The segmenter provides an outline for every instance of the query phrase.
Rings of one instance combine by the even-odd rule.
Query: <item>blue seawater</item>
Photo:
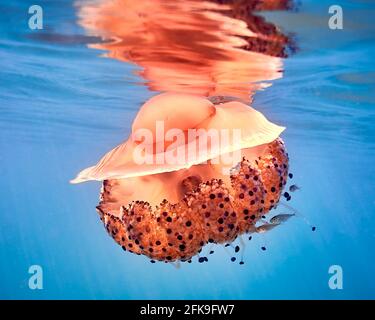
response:
[[[153,95],[135,74],[136,66],[100,57],[101,52],[87,47],[97,39],[86,36],[78,24],[74,3],[70,1],[39,1],[44,10],[45,28],[42,32],[28,29],[28,9],[32,2],[19,0],[9,1],[1,0],[0,49],[0,298],[7,299],[312,299],[346,299],[375,298],[375,111],[375,6],[372,1],[336,0],[344,8],[344,30],[329,30],[328,25],[330,1],[301,1],[297,11],[264,13],[267,18],[294,35],[300,50],[284,61],[284,76],[267,89],[256,94],[253,105],[271,120],[288,128],[283,135],[289,152],[293,181],[302,188],[293,195],[291,205],[318,227],[314,233],[302,219],[296,218],[262,237],[255,236],[247,244],[244,265],[232,263],[222,247],[217,247],[208,264],[193,263],[176,269],[166,264],[151,264],[147,258],[124,253],[106,233],[95,211],[100,184],[95,182],[72,186],[69,181],[81,169],[92,164],[106,152],[124,140],[129,133],[131,122],[141,104]],[[333,265],[340,265],[343,271],[343,290],[331,290],[328,285],[330,275],[327,270]],[[43,290],[29,290],[30,265],[40,265],[43,269]],[[268,251],[259,250],[265,240]]]

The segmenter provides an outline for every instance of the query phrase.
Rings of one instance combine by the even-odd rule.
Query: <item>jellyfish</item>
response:
[[[259,112],[243,102],[226,99],[211,99],[189,94],[168,92],[154,96],[141,107],[133,122],[129,138],[104,156],[96,165],[83,170],[70,182],[77,183],[92,180],[103,181],[97,210],[107,232],[125,251],[149,257],[153,261],[173,262],[178,261],[190,261],[208,243],[220,244],[231,243],[242,234],[256,232],[256,223],[278,204],[288,177],[288,155],[280,135],[286,129],[270,122]],[[226,132],[226,137],[215,134]],[[216,142],[217,137],[224,141]]]

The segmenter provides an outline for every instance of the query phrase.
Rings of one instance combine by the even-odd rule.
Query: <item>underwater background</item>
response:
[[[79,170],[93,164],[106,152],[123,141],[129,135],[131,123],[140,105],[156,93],[148,90],[141,78],[134,74],[138,66],[100,57],[101,51],[88,48],[96,39],[87,36],[78,24],[75,5],[70,1],[38,1],[44,10],[44,31],[30,30],[28,26],[28,9],[34,2],[1,0],[0,41],[0,196],[0,298],[7,299],[375,299],[375,279],[373,275],[375,263],[375,94],[375,4],[371,1],[300,1],[296,10],[261,14],[294,37],[299,50],[284,61],[284,74],[267,89],[256,93],[252,106],[263,113],[270,121],[288,127],[282,136],[288,149],[293,180],[301,189],[293,195],[291,204],[318,228],[314,233],[301,218],[290,219],[286,224],[267,233],[265,240],[255,235],[247,243],[244,266],[232,262],[222,247],[218,247],[207,263],[182,264],[180,270],[163,263],[151,264],[147,258],[123,252],[106,233],[95,209],[98,201],[99,181],[72,186],[69,182]],[[342,5],[344,12],[344,30],[328,29],[328,7],[333,4]],[[330,265],[340,265],[343,270],[343,290],[331,290],[328,285]],[[43,290],[29,290],[30,265],[40,265],[43,269]],[[263,241],[267,241],[267,251],[260,251]]]

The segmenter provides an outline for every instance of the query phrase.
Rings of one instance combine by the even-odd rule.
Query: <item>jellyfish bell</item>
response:
[[[94,166],[81,171],[72,183],[94,180],[103,181],[100,202],[97,208],[108,232],[123,249],[138,254],[144,254],[152,259],[168,262],[178,260],[185,261],[196,255],[207,242],[224,243],[233,241],[239,234],[253,230],[257,220],[276,205],[286,181],[288,169],[288,158],[283,143],[279,137],[284,128],[269,122],[261,113],[238,101],[232,101],[215,104],[204,98],[185,94],[165,93],[152,98],[142,106],[134,121],[129,139],[108,153]],[[210,130],[214,132],[230,132],[223,143],[213,143],[212,136],[207,139],[207,134]],[[151,157],[151,162],[139,163],[134,155],[141,145],[143,153]],[[177,130],[179,138],[177,144],[170,142],[164,145],[169,130]],[[139,141],[138,130],[148,130],[152,139]],[[174,154],[183,155],[182,160],[176,163],[167,161],[154,161],[158,159],[169,160]],[[239,153],[240,157],[233,163],[229,162],[230,170],[226,161],[234,153]],[[158,135],[155,124],[161,121],[164,125],[163,135]],[[194,158],[187,156],[192,150],[198,151]],[[200,132],[191,139],[189,130]],[[239,138],[234,134],[235,130],[240,132]]]
[[[262,154],[267,144],[275,140],[285,128],[276,125],[270,122],[259,112],[249,106],[237,101],[232,101],[215,105],[207,99],[185,94],[165,93],[151,99],[142,106],[134,121],[129,139],[109,152],[94,166],[81,171],[71,182],[76,183],[92,180],[121,179],[145,176],[161,173],[172,172],[208,162],[218,165],[210,166],[217,169],[221,165],[221,161],[238,150],[248,159],[254,159]],[[180,135],[168,136],[171,131],[181,133],[184,137],[177,139],[177,143],[169,143]],[[163,126],[162,130],[158,131],[156,125],[159,121]],[[177,163],[173,161],[176,154],[182,156]],[[157,148],[161,144],[165,143],[162,148]],[[142,140],[142,136],[147,139]],[[142,155],[142,159],[137,158]],[[145,160],[141,164],[140,160]],[[165,161],[157,161],[161,159]]]
[[[136,139],[137,132],[145,128],[151,131],[155,139],[153,142],[158,142],[166,140],[164,136],[156,133],[155,125],[158,121],[163,122],[165,132],[166,131],[176,128],[186,131],[189,129],[197,127],[200,123],[214,115],[216,111],[215,106],[209,100],[199,96],[176,93],[164,93],[155,96],[148,100],[141,108],[136,116],[132,126],[132,134],[134,139]]]

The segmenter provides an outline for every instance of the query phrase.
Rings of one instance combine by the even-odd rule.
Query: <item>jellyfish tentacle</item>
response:
[[[291,210],[292,214],[296,215],[298,217],[302,218],[302,219],[313,231],[317,228],[307,219],[308,218],[299,211],[291,206],[287,204],[282,201],[279,201],[280,205],[281,205],[289,210]]]
[[[201,219],[192,213],[183,203],[172,205],[165,200],[152,213],[152,208],[147,202],[137,201],[123,214],[123,221],[129,230],[130,238],[140,245],[141,245],[143,254],[153,259],[164,261],[188,260],[195,255],[205,243],[201,240],[204,236],[204,232],[201,227],[202,223]]]
[[[285,150],[284,144],[280,138],[279,138],[268,145],[266,154],[258,158],[255,162],[260,173],[260,177],[264,188],[264,211],[265,213],[273,209],[280,200],[281,192],[283,188],[286,184],[288,171],[288,156]]]
[[[209,242],[212,243],[221,243],[231,241],[233,241],[237,235],[239,230],[237,220],[237,215],[232,204],[233,202],[230,191],[222,180],[213,179],[211,180],[200,184],[198,189],[187,197],[187,201],[190,208],[197,212],[197,214],[203,218],[203,226]]]
[[[246,248],[246,244],[244,240],[243,239],[242,235],[240,235],[239,238],[240,243],[241,247],[240,265],[241,264],[245,263],[244,262],[244,256]]]
[[[109,213],[106,213],[99,209],[98,209],[105,227],[107,231],[117,243],[121,246],[124,251],[128,251],[132,253],[138,254],[142,254],[142,251],[138,244],[130,237],[129,231],[124,224],[121,219]]]
[[[147,202],[139,201],[135,201],[126,209],[124,208],[122,216],[122,221],[129,235],[129,238],[136,243],[142,251],[142,254],[146,255],[153,259],[157,259],[157,254],[153,254],[154,248],[154,244],[155,228],[157,225],[154,220],[151,206]]]
[[[249,231],[252,225],[254,225],[259,216],[263,211],[263,206],[264,190],[262,182],[260,178],[260,171],[253,166],[252,166],[250,162],[244,159],[240,164],[238,172],[231,175],[231,182],[234,194],[234,206],[238,216],[239,231],[241,233]]]
[[[157,218],[158,224],[158,228],[164,230],[166,235],[167,243],[172,260],[176,259],[183,260],[188,260],[199,252],[202,247],[206,243],[205,238],[206,236],[202,226],[203,222],[202,218],[189,208],[185,200],[175,204],[171,204],[165,201],[157,209],[155,215]]]

